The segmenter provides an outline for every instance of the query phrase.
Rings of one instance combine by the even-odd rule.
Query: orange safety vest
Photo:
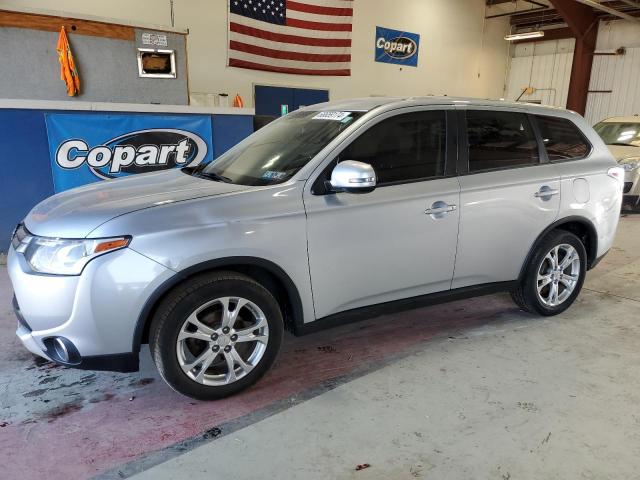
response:
[[[56,49],[58,54],[58,58],[61,65],[61,79],[65,82],[67,89],[68,96],[74,96],[80,94],[80,80],[71,50],[71,49],[64,26],[62,26],[59,36]]]

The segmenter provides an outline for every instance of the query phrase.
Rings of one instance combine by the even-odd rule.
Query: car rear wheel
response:
[[[555,315],[565,310],[574,302],[582,287],[586,274],[586,250],[580,239],[572,233],[561,230],[554,230],[548,234],[541,240],[533,253],[518,287],[511,295],[517,305],[527,311],[547,316]]]
[[[271,366],[277,355],[283,335],[283,319],[278,303],[269,291],[249,277],[235,272],[216,272],[190,279],[173,290],[159,306],[152,322],[149,343],[153,359],[163,379],[175,390],[190,397],[203,400],[218,399],[235,393],[255,383]]]

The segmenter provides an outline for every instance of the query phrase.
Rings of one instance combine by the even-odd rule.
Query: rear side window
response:
[[[468,110],[466,114],[469,149],[469,170],[472,172],[532,165],[539,163],[539,155],[536,137],[526,114],[517,112],[478,110]]]
[[[568,119],[548,116],[536,116],[538,125],[549,160],[565,160],[583,158],[589,153],[591,146],[584,136],[575,124]]]
[[[354,160],[371,164],[376,172],[379,184],[412,181],[442,176],[444,172],[446,149],[446,123],[444,111],[424,111],[397,115],[384,120],[370,128],[350,144],[340,155],[340,160]]]

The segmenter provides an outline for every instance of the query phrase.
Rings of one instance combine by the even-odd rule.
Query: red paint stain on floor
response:
[[[88,477],[133,460],[137,457],[191,437],[336,377],[350,372],[363,365],[396,354],[446,331],[463,330],[488,323],[498,315],[514,308],[505,297],[487,297],[386,316],[325,331],[317,334],[299,338],[287,336],[280,356],[274,368],[253,388],[230,398],[214,402],[199,402],[182,396],[174,392],[160,380],[138,379],[143,387],[132,397],[107,392],[81,407],[78,402],[63,403],[52,410],[50,415],[14,425],[7,425],[0,430],[0,460],[3,466],[2,478],[47,478],[51,480]]]

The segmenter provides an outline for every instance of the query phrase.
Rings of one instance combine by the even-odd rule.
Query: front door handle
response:
[[[448,204],[442,201],[437,201],[432,204],[430,208],[426,209],[424,213],[430,215],[432,215],[437,218],[441,218],[444,214],[455,211],[457,209],[457,205],[452,204]]]
[[[561,192],[557,189],[554,189],[550,187],[545,185],[540,188],[539,191],[535,192],[534,195],[536,198],[540,198],[543,200],[548,200],[553,196],[558,194]]]

